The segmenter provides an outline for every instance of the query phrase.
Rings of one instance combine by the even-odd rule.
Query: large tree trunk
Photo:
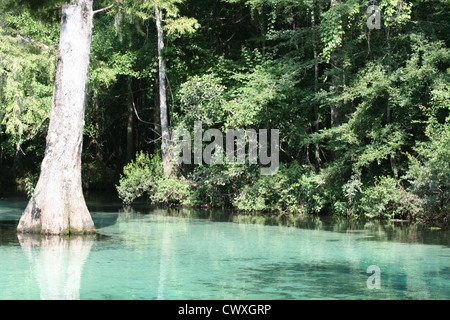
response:
[[[18,227],[19,232],[51,234],[85,234],[95,232],[94,224],[86,205],[82,191],[81,178],[81,158],[83,135],[86,91],[87,89],[93,14],[92,10],[93,0],[73,0],[68,4],[63,4],[60,38],[59,53],[50,119],[45,156],[41,166],[41,173],[33,195],[21,218]]]
[[[169,124],[168,115],[167,101],[166,86],[166,62],[164,56],[164,37],[162,24],[163,18],[161,9],[155,7],[156,24],[157,28],[158,40],[159,71],[159,87],[161,130],[162,140],[161,144],[161,148],[164,172],[164,176],[170,176],[172,169],[171,165],[170,142]]]

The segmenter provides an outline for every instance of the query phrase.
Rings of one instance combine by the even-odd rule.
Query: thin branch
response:
[[[17,38],[21,39],[23,41],[30,43],[36,44],[43,48],[45,50],[53,51],[55,49],[39,41],[33,39],[27,36],[21,35],[22,34],[17,34]]]
[[[95,15],[97,13],[105,11],[110,9],[115,5],[117,1],[108,6],[97,10],[94,10],[93,13]]]
[[[157,124],[143,120],[140,117],[137,111],[134,101],[133,93],[131,91],[132,104],[134,111],[135,114],[138,120],[146,124],[148,124],[158,126],[158,124]],[[161,137],[161,135],[155,130],[151,128],[149,128],[150,130],[156,134],[156,135]]]
[[[144,139],[146,143],[150,144],[158,142],[160,140],[162,140],[162,137],[159,137],[159,138],[152,140]]]
[[[140,117],[137,111],[134,102],[133,105],[134,112],[138,120],[143,123],[156,126],[158,126],[160,125],[152,122],[150,122],[146,121],[140,118]]]

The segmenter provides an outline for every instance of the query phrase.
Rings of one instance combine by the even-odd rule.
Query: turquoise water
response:
[[[147,299],[271,299],[450,299],[450,236],[448,231],[422,229],[398,223],[379,224],[372,222],[329,221],[316,218],[297,223],[297,227],[288,227],[258,218],[255,224],[246,223],[245,217],[233,216],[224,211],[168,210],[141,208],[125,208],[112,202],[90,201],[89,206],[99,234],[96,238],[75,238],[19,236],[13,231],[27,202],[23,199],[0,199],[0,299]],[[369,289],[367,268],[372,265],[380,267],[379,289]]]

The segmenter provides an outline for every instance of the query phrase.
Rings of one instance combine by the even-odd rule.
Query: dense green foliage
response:
[[[96,15],[92,47],[89,95],[86,117],[83,169],[84,186],[88,189],[106,189],[115,187],[124,202],[130,203],[139,198],[172,205],[232,207],[247,212],[273,212],[292,215],[318,213],[355,217],[410,219],[449,223],[450,211],[450,114],[450,55],[448,31],[450,5],[448,0],[378,0],[381,13],[380,29],[368,29],[367,0],[330,1],[310,0],[187,0],[182,1],[145,1],[138,5],[128,1],[118,1],[115,6]],[[59,16],[36,17],[13,9],[0,8],[0,103],[1,183],[28,181],[37,173],[42,153],[52,89]],[[164,177],[159,153],[160,143],[157,38],[152,13],[154,4],[167,11],[165,59],[166,57],[171,129],[184,128],[193,133],[195,121],[202,121],[203,129],[252,128],[280,129],[280,170],[274,176],[262,176],[255,164],[180,165],[172,177]],[[94,7],[103,8],[114,2],[97,0]],[[129,163],[130,153],[138,155]]]

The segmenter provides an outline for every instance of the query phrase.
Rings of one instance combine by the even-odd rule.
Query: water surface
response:
[[[77,237],[68,239],[59,237],[19,236],[15,233],[15,227],[26,204],[26,199],[0,199],[0,299],[168,299],[435,299],[450,299],[450,237],[448,231],[423,229],[400,223],[353,222],[313,218],[293,223],[291,227],[259,217],[250,218],[232,215],[225,211],[165,210],[146,207],[125,208],[113,201],[90,201],[88,205],[99,233],[96,237]],[[380,289],[369,289],[367,268],[373,264],[380,268]]]

